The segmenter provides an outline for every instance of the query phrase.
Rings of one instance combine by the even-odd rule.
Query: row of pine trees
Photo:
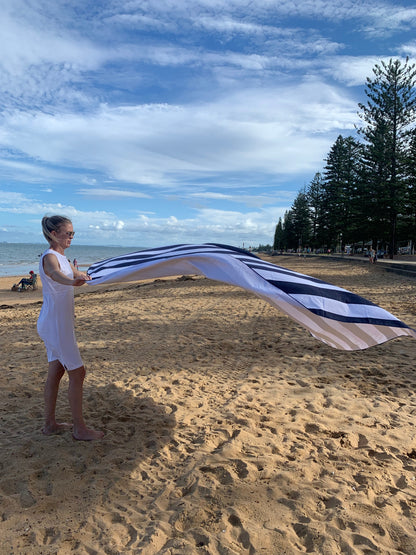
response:
[[[358,105],[361,124],[357,129],[357,138],[338,136],[329,153],[322,173],[316,173],[310,184],[299,192],[291,207],[279,221],[276,227],[273,248],[277,250],[300,250],[344,251],[345,246],[371,246],[375,249],[385,251],[391,259],[397,253],[399,245],[416,243],[416,70],[414,64],[391,59],[388,63],[382,62],[373,68],[373,78],[367,78],[365,91],[368,103]]]

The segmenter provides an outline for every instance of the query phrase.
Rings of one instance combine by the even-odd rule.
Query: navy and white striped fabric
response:
[[[335,348],[347,350],[365,349],[400,336],[410,336],[416,339],[416,332],[388,312],[367,300],[346,290],[316,279],[267,262],[248,252],[231,246],[211,243],[205,244],[182,244],[139,251],[94,263],[87,271],[93,280],[86,282],[93,285],[98,284],[132,281],[178,275],[203,275],[208,278],[241,287],[252,292],[279,309],[308,330],[314,337]]]

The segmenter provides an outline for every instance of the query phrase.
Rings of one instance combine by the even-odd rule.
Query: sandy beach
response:
[[[106,432],[102,442],[75,442],[70,432],[55,436],[42,436],[43,386],[47,368],[45,349],[35,330],[43,292],[12,293],[13,278],[0,278],[1,403],[0,452],[0,555],[41,554],[235,555],[316,553],[321,554],[416,554],[416,341],[405,337],[365,351],[343,352],[325,346],[280,312],[246,291],[202,278],[175,278],[119,285],[78,288],[75,302],[77,339],[88,372],[85,388],[85,415],[89,424]],[[377,266],[283,256],[270,261],[325,280],[367,297],[416,329],[416,280],[385,272]],[[70,420],[65,378],[58,402],[59,419]]]

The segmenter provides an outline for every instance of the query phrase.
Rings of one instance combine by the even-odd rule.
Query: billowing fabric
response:
[[[131,281],[177,275],[204,275],[208,278],[241,287],[254,293],[282,311],[309,331],[316,338],[337,349],[350,350],[365,349],[400,336],[410,336],[416,339],[416,331],[412,329],[389,313],[371,302],[346,290],[309,276],[298,273],[262,260],[253,254],[231,246],[210,243],[198,245],[186,244],[169,246],[139,251],[94,263],[87,271],[92,279],[88,284],[98,284]]]
[[[68,371],[81,367],[83,364],[75,337],[74,324],[74,291],[72,286],[63,285],[58,283],[45,274],[43,267],[43,259],[45,255],[52,254],[57,257],[61,271],[72,280],[73,276],[72,268],[66,257],[51,249],[49,249],[42,254],[39,267],[39,271],[42,283],[43,293],[43,302],[37,324],[38,333],[45,344],[47,352],[48,363],[58,359]]]

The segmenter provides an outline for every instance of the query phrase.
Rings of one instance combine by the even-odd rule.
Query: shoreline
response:
[[[39,275],[38,277],[36,290],[18,291],[12,291],[11,288],[14,284],[19,282],[22,276],[12,276],[8,277],[0,277],[0,309],[13,308],[17,306],[35,304],[42,304],[43,300],[42,283]],[[86,284],[80,287],[74,287],[74,296],[76,297],[99,291],[112,291],[138,287],[145,284],[163,281],[168,281],[177,280],[178,276],[173,276],[164,278],[151,278],[147,280],[126,282],[122,282],[110,284],[88,285]]]
[[[40,256],[49,246],[45,244],[23,243],[12,243],[0,244],[0,277],[26,276],[31,269],[38,274]],[[143,247],[131,247],[100,245],[102,246],[72,244],[65,252],[67,258],[72,261],[75,257],[82,268],[87,268],[93,263],[117,256],[132,252],[143,250]]]

